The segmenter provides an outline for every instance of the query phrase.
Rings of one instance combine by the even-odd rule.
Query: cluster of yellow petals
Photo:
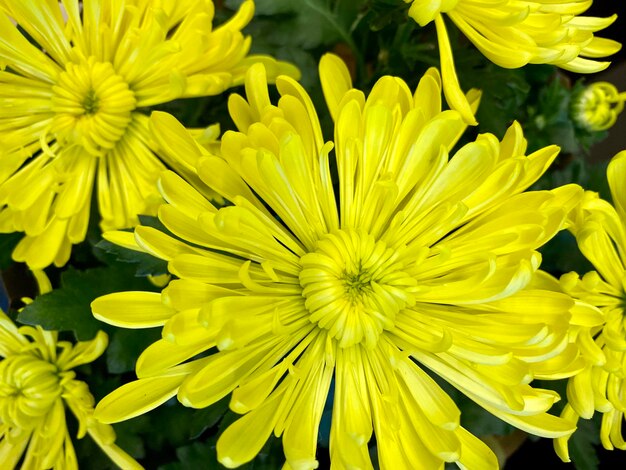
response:
[[[160,200],[156,186],[158,175],[168,166],[183,174],[190,173],[182,162],[164,160],[156,154],[148,128],[148,119],[140,109],[180,98],[214,95],[242,82],[246,70],[255,62],[264,63],[272,76],[280,73],[298,76],[295,67],[268,57],[248,54],[251,41],[240,32],[252,18],[255,6],[252,0],[245,0],[236,14],[219,27],[213,27],[214,5],[211,0],[152,1],[144,0],[62,0],[0,0],[0,193],[0,232],[23,231],[25,235],[13,253],[14,260],[26,262],[32,269],[64,265],[70,256],[71,245],[84,240],[89,222],[94,188],[103,230],[135,226],[138,213],[154,213]]]
[[[602,131],[611,128],[616,122],[621,112],[623,111],[626,100],[626,92],[620,93],[614,85],[608,82],[595,82],[586,87],[583,91],[573,98],[572,107],[572,117],[579,125],[592,131]]]
[[[217,457],[225,467],[236,468],[255,458],[271,434],[282,438],[287,470],[315,469],[319,426],[325,407],[332,405],[330,453],[333,469],[374,468],[367,444],[375,437],[380,468],[440,468],[451,462],[462,468],[497,468],[497,459],[488,446],[461,425],[461,411],[432,376],[442,379],[496,417],[532,435],[554,438],[559,457],[569,460],[567,442],[578,420],[602,413],[601,441],[606,449],[626,449],[622,428],[626,406],[626,188],[626,151],[618,155],[607,169],[614,206],[573,184],[546,191],[529,191],[560,151],[555,145],[529,153],[520,125],[514,122],[501,140],[487,133],[462,146],[457,145],[468,124],[474,124],[481,92],[463,93],[457,80],[444,14],[493,62],[507,68],[547,63],[580,73],[603,71],[609,62],[595,61],[619,51],[619,43],[593,35],[616,19],[583,17],[592,0],[410,0],[409,14],[419,25],[436,24],[443,74],[430,68],[413,91],[398,77],[384,76],[367,95],[353,86],[346,65],[330,53],[320,61],[320,80],[334,126],[333,140],[325,142],[317,112],[294,67],[268,57],[248,55],[251,40],[240,33],[253,16],[254,1],[245,0],[233,18],[215,29],[212,0],[151,1],[147,0],[0,0],[0,232],[25,232],[12,257],[34,269],[67,263],[72,245],[85,239],[94,192],[105,231],[136,226],[138,213],[156,213],[169,233],[143,226],[104,234],[111,242],[167,260],[172,281],[160,292],[123,292],[100,297],[91,304],[96,318],[123,328],[162,327],[162,338],[145,349],[136,363],[137,380],[116,389],[98,404],[72,369],[97,359],[108,345],[105,333],[75,346],[38,327],[18,327],[0,311],[0,462],[7,467],[73,469],[78,465],[65,420],[68,408],[79,422],[78,439],[88,434],[121,468],[142,468],[116,444],[111,423],[142,415],[174,397],[187,407],[204,408],[229,395],[231,410],[244,415],[225,430],[217,442]],[[169,114],[155,112],[149,119],[140,109],[176,99],[217,94],[244,83],[247,96],[231,95],[228,109],[237,128],[217,142],[218,129],[188,131]],[[582,277],[570,272],[557,281],[541,270],[539,248],[565,227],[574,232],[581,250],[597,270]],[[626,100],[612,85],[601,82],[588,87],[572,106],[576,119],[592,131],[612,127]],[[554,380],[568,378],[568,402],[560,418],[547,413],[560,395],[531,385],[534,379]],[[279,99],[273,104],[267,85],[275,78]],[[442,111],[442,90],[452,110]]]
[[[100,331],[93,340],[74,344],[58,340],[57,333],[29,326],[16,327],[6,315],[0,311],[0,460],[3,469],[11,470],[17,467],[36,470],[44,469],[73,470],[78,469],[77,459],[66,422],[66,413],[69,409],[78,422],[78,439],[88,434],[118,467],[130,470],[143,469],[135,460],[114,444],[115,434],[111,426],[96,421],[93,416],[94,399],[85,383],[76,379],[75,367],[92,362],[104,352],[108,342],[106,334]]]
[[[593,34],[611,25],[617,16],[603,18],[580,16],[592,5],[592,0],[404,0],[410,5],[409,14],[421,27],[434,21],[437,29],[445,96],[450,106],[460,112],[468,123],[476,124],[474,115],[462,92],[456,75],[451,47],[443,15],[445,14],[484,55],[495,64],[507,68],[518,68],[528,64],[554,64],[564,69],[580,73],[594,73],[605,69],[610,62],[594,60],[609,56],[620,50],[621,44],[612,40],[598,37]]]
[[[283,76],[275,80],[280,97],[276,105],[270,100],[264,66],[252,66],[246,76],[246,98],[233,94],[228,106],[239,131],[224,133],[219,158],[204,150],[172,116],[155,112],[150,120],[161,151],[195,162],[198,177],[232,204],[219,209],[173,172],[163,173],[158,187],[167,203],[159,208],[159,218],[170,233],[139,225],[134,232],[108,232],[107,240],[166,259],[174,279],[161,293],[121,292],[98,298],[91,305],[96,318],[124,328],[162,327],[162,338],[143,351],[135,366],[138,379],[110,393],[96,406],[96,417],[107,424],[141,415],[175,396],[186,406],[203,408],[230,394],[230,409],[244,415],[221,434],[216,447],[220,463],[235,468],[254,458],[272,433],[282,437],[287,469],[315,469],[319,423],[328,398],[333,400],[330,451],[333,468],[373,468],[367,444],[375,434],[380,468],[437,468],[454,461],[462,468],[495,468],[498,461],[486,445],[460,425],[460,410],[429,374],[437,375],[497,417],[532,434],[553,438],[570,435],[575,426],[547,413],[559,394],[529,385],[534,378],[553,379],[571,376],[583,367],[577,348],[568,338],[569,318],[577,315],[570,297],[534,282],[541,259],[536,250],[564,227],[566,215],[582,197],[582,188],[572,184],[550,191],[524,192],[545,171],[559,151],[554,145],[526,155],[526,142],[516,122],[501,141],[488,133],[452,152],[466,126],[458,112],[441,110],[441,76],[432,68],[412,92],[400,77],[381,77],[368,96],[353,87],[346,66],[337,56],[325,55],[320,64],[320,78],[335,126],[334,141],[325,143],[313,101],[296,81]],[[338,162],[336,177],[330,169],[331,151]],[[472,91],[467,98],[476,106],[479,95]]]
[[[584,370],[569,379],[567,391],[568,402],[561,416],[575,423],[581,418],[590,419],[596,411],[602,413],[600,436],[602,444],[609,451],[615,448],[626,450],[626,443],[622,431],[626,409],[626,330],[625,325],[626,299],[626,198],[626,150],[613,157],[606,172],[614,205],[598,198],[597,193],[587,192],[582,202],[572,214],[572,231],[576,237],[580,250],[596,269],[581,277],[573,272],[563,275],[560,280],[560,288],[588,308],[595,308],[599,313],[600,320],[592,324],[573,326],[572,336],[578,344],[586,364]],[[567,438],[560,438],[555,444],[556,450],[564,460],[569,460]]]

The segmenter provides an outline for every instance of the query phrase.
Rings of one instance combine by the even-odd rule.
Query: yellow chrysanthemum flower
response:
[[[626,99],[626,92],[620,93],[618,89],[612,84],[607,82],[596,82],[589,85],[573,99],[572,106],[572,116],[579,125],[592,131],[602,131],[611,128],[616,122],[618,117],[623,110]]]
[[[326,55],[320,63],[321,83],[335,123],[335,142],[324,142],[313,102],[299,84],[286,76],[276,80],[280,98],[277,105],[270,103],[264,67],[252,66],[245,80],[247,99],[232,95],[228,106],[239,131],[224,133],[220,157],[199,158],[198,176],[233,205],[218,209],[171,171],[162,176],[159,187],[168,203],[159,209],[159,218],[175,237],[149,227],[105,234],[108,239],[168,260],[170,272],[176,277],[161,294],[142,292],[115,293],[93,301],[94,316],[115,325],[130,328],[163,326],[163,338],[146,349],[137,361],[138,380],[115,390],[98,404],[95,415],[104,422],[116,422],[147,412],[175,395],[184,405],[203,408],[232,393],[230,409],[245,415],[223,432],[216,446],[219,462],[234,468],[254,458],[272,432],[282,438],[288,469],[315,469],[319,422],[327,399],[333,401],[330,452],[333,468],[372,468],[367,444],[375,433],[380,468],[442,468],[445,462],[455,462],[462,468],[482,469],[497,468],[497,460],[487,446],[460,425],[460,410],[430,375],[438,375],[497,417],[532,434],[555,437],[567,435],[575,429],[566,421],[546,413],[559,395],[528,385],[534,377],[551,378],[555,372],[543,362],[566,351],[572,359],[577,352],[567,341],[570,296],[529,287],[541,258],[535,250],[562,228],[566,213],[583,193],[575,184],[550,191],[523,193],[553,161],[559,148],[550,146],[525,157],[526,144],[519,125],[514,123],[501,142],[487,133],[448,156],[466,126],[457,111],[441,111],[441,84],[438,72],[432,68],[421,80],[414,95],[402,79],[388,76],[379,80],[367,98],[352,86],[346,66],[336,56]],[[151,118],[161,147],[198,158],[197,143],[174,118],[160,113]],[[336,177],[330,167],[331,151],[336,156]]]
[[[484,55],[495,64],[505,68],[518,68],[528,64],[553,64],[565,69],[581,73],[594,73],[605,69],[610,63],[591,60],[605,57],[618,52],[622,45],[612,40],[596,37],[593,33],[605,28],[614,22],[617,16],[603,18],[579,16],[591,6],[592,0],[403,0],[411,5],[408,13],[419,25],[424,26],[434,21],[437,29],[445,96],[450,106],[460,112],[468,123],[476,124],[474,115],[461,90],[455,70],[451,46],[443,17],[444,13]]]
[[[251,38],[242,36],[241,30],[252,18],[254,7],[253,0],[245,0],[236,16],[213,30],[214,5],[211,0],[148,1],[144,0],[63,0],[0,0],[0,188],[0,232],[22,231],[26,234],[13,253],[14,259],[27,262],[33,270],[53,264],[63,265],[69,257],[72,244],[83,240],[87,229],[94,184],[103,230],[134,226],[137,214],[149,212],[159,199],[155,181],[167,165],[185,174],[185,162],[162,161],[153,153],[147,118],[140,109],[179,98],[218,94],[231,86],[243,82],[245,72],[253,62],[263,61],[274,77],[277,73],[298,74],[294,67],[263,56],[248,56]]]
[[[578,341],[587,363],[585,370],[570,379],[568,385],[568,403],[562,413],[563,417],[575,422],[581,417],[587,419],[591,418],[596,410],[602,414],[602,423],[600,432],[601,442],[605,448],[611,450],[616,447],[626,451],[626,444],[622,432],[625,411],[624,394],[626,387],[626,330],[625,325],[626,273],[626,173],[626,150],[615,156],[608,166],[607,174],[614,205],[598,198],[597,194],[588,192],[573,216],[574,221],[573,230],[581,251],[597,270],[587,273],[581,278],[574,272],[561,276],[560,282],[562,289],[573,297],[600,309],[604,317],[601,325],[590,328],[580,329]],[[564,460],[568,460],[567,438],[557,440],[555,447]]]
[[[93,340],[74,344],[58,340],[56,332],[45,331],[39,327],[23,326],[18,329],[5,314],[0,311],[0,401],[0,460],[3,469],[11,470],[21,462],[21,469],[43,470],[48,469],[77,469],[78,465],[73,445],[66,424],[66,409],[70,410],[79,423],[78,439],[88,434],[119,468],[132,470],[142,468],[135,460],[114,444],[115,434],[111,426],[97,422],[93,417],[94,399],[85,383],[76,379],[75,367],[92,362],[104,352],[108,342],[106,333],[99,332]]]

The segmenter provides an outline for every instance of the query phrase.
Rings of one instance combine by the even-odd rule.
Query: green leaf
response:
[[[496,417],[479,406],[462,394],[455,400],[461,412],[461,423],[463,427],[473,434],[479,436],[497,435],[502,436],[510,434],[515,430],[512,426]]]
[[[575,238],[572,234],[566,231],[558,232],[558,234],[539,250],[542,255],[542,269],[545,270],[558,277],[563,274],[573,271],[583,274],[594,269],[592,264],[586,259],[579,249]]]
[[[599,467],[599,461],[596,449],[595,447],[599,444],[599,425],[593,420],[584,420],[582,419],[578,421],[578,427],[576,431],[570,439],[569,443],[570,457],[577,470],[597,470]]]
[[[367,14],[367,21],[372,31],[378,31],[392,24],[400,24],[406,22],[408,18],[408,9],[410,8],[410,4],[403,2],[399,2],[396,0],[371,0],[369,3],[369,10]]]
[[[152,276],[164,274],[168,273],[167,266],[167,261],[158,258],[146,253],[133,250],[114,244],[106,240],[100,240],[94,248],[96,254],[102,261],[110,263],[111,259],[120,262],[134,264],[135,276]],[[102,253],[98,253],[98,250],[112,256],[102,256]]]
[[[140,214],[138,217],[140,225],[150,227],[157,229],[162,232],[170,234],[171,233],[161,222],[158,217],[154,216],[144,215]]]
[[[189,424],[197,411],[193,409],[185,407],[174,399],[172,399],[165,404],[151,411],[149,415],[153,423],[158,423],[158,427],[153,426],[146,437],[147,445],[152,449],[159,449],[165,446],[180,447],[189,443]],[[161,432],[161,429],[167,429],[166,433]]]
[[[360,53],[354,42],[351,33],[360,18],[360,11],[364,5],[364,0],[337,0],[333,2],[326,0],[303,0],[296,2],[292,0],[256,0],[255,5],[256,16],[246,29],[254,38],[253,45],[260,39],[268,44],[280,47],[289,46],[305,49],[311,49],[336,43],[342,41],[349,45],[355,55]],[[241,4],[241,0],[226,0],[225,4],[230,8],[236,8]]]
[[[90,304],[97,297],[114,292],[134,290],[155,290],[154,286],[145,279],[134,277],[134,267],[119,264],[114,266],[96,268],[83,271],[78,271],[70,267],[62,273],[60,287],[47,294],[38,297],[18,314],[17,320],[22,323],[32,325],[39,325],[48,330],[73,331],[77,340],[82,341],[92,339],[96,334],[98,330],[112,330],[109,326],[95,319],[91,313]]]
[[[210,406],[196,411],[193,415],[189,423],[189,437],[192,439],[196,439],[205,431],[217,425],[217,424],[228,410],[228,405],[230,400],[230,396],[227,396]]]
[[[106,352],[106,358],[108,371],[112,374],[118,374],[134,370],[137,359],[144,349],[161,337],[161,328],[153,328],[151,329],[134,330],[128,329],[117,329],[111,334],[109,345]]]
[[[274,470],[282,467],[285,459],[282,449],[281,440],[272,434],[261,450],[257,455],[254,460],[240,467],[241,470]]]
[[[167,261],[161,259],[144,252],[132,250],[112,243],[101,238],[94,246],[94,255],[102,262],[110,265],[117,261],[124,263],[131,263],[135,265],[135,275],[140,277],[147,276],[154,276],[168,273],[167,266]],[[143,215],[138,215],[141,226],[151,227],[178,239],[160,221],[158,217]]]
[[[526,80],[523,70],[501,68],[487,61],[481,57],[474,57],[477,52],[472,49],[465,48],[455,52],[460,72],[460,79],[463,89],[478,88],[483,92],[477,115],[479,126],[481,132],[490,132],[501,138],[514,119],[519,119],[520,110],[523,106],[530,90],[530,86]]]
[[[189,446],[179,447],[176,451],[176,455],[178,462],[164,465],[159,467],[159,470],[189,470],[206,469],[208,470],[224,468],[217,461],[217,455],[215,446],[207,443],[195,442]]]
[[[255,0],[255,15],[275,15],[292,12],[294,8],[293,0]],[[237,9],[243,2],[243,0],[226,0],[224,3],[228,8]]]
[[[144,415],[130,420],[119,423],[113,425],[116,435],[116,444],[122,448],[132,456],[137,459],[145,457],[146,454],[143,440],[140,434],[146,431],[150,425],[150,421],[148,417]]]
[[[88,468],[91,470],[119,470],[119,467],[113,463],[97,444],[93,440],[88,434],[82,439],[77,440],[73,439],[73,442],[77,458],[80,468]],[[75,433],[70,433],[73,438]]]
[[[598,192],[600,197],[607,201],[612,202],[612,197],[608,182],[606,170],[607,170],[608,162],[604,162],[595,164],[590,164],[587,170],[587,176],[585,188],[586,189]]]

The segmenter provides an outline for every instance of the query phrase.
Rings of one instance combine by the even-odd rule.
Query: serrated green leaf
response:
[[[110,330],[109,326],[95,319],[91,313],[90,304],[95,298],[109,293],[132,290],[155,290],[153,286],[145,279],[134,277],[134,267],[120,264],[113,266],[97,268],[81,271],[70,268],[61,274],[61,286],[51,292],[38,297],[18,314],[17,320],[22,323],[32,325],[39,325],[48,330],[72,331],[78,341],[91,340],[96,334],[98,330]]]
[[[93,247],[94,255],[102,262],[110,265],[117,261],[124,263],[132,263],[135,267],[135,275],[140,277],[161,275],[167,273],[167,261],[155,257],[147,253],[133,250],[114,244],[101,238]],[[154,228],[160,231],[176,238],[160,221],[157,217],[144,215],[139,215],[139,220],[141,225]]]
[[[114,244],[106,240],[102,240],[95,245],[94,250],[97,256],[102,260],[110,265],[110,259],[125,263],[132,263],[135,267],[135,276],[154,276],[168,273],[167,266],[167,261],[158,258],[146,253],[128,249],[124,247]],[[98,251],[99,250],[112,256],[104,257],[99,254]]]

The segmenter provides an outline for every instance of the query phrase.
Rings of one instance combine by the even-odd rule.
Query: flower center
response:
[[[79,64],[69,63],[65,71],[60,74],[57,84],[53,88],[52,109],[55,115],[50,129],[60,142],[79,144],[92,154],[98,156],[113,148],[123,136],[132,119],[132,112],[136,106],[135,96],[121,76],[117,75],[109,62],[97,62],[93,56]]]
[[[412,291],[417,282],[403,271],[402,252],[388,247],[384,242],[375,240],[368,234],[354,230],[339,230],[320,239],[315,252],[309,253],[301,258],[302,270],[299,277],[305,299],[305,304],[310,314],[310,321],[327,330],[329,335],[337,340],[340,347],[347,347],[361,343],[370,348],[374,346],[383,330],[392,329],[397,312],[414,302]]]
[[[0,362],[0,421],[5,424],[23,429],[31,429],[37,425],[37,418],[45,416],[62,393],[58,371],[55,365],[28,354],[23,354],[9,357]]]
[[[90,89],[87,93],[83,102],[83,106],[86,114],[93,114],[97,112],[99,107],[99,100],[94,90]]]

